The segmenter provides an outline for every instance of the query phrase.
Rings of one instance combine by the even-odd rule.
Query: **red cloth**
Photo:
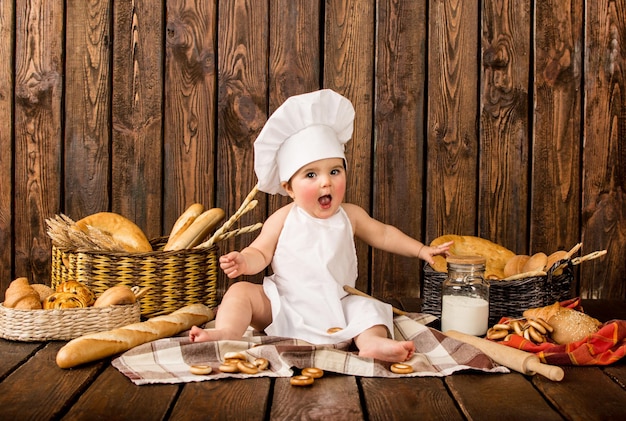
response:
[[[626,353],[626,320],[612,320],[603,324],[597,332],[579,341],[561,345],[547,342],[537,345],[518,335],[512,335],[511,340],[499,343],[536,354],[542,362],[553,365],[574,365],[578,366],[601,365],[609,365],[621,359]],[[559,303],[563,306],[582,311],[579,297]],[[509,319],[503,318],[501,323]]]

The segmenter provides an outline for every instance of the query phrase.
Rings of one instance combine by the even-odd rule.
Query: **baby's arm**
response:
[[[284,221],[291,205],[287,205],[268,217],[264,224],[258,237],[247,247],[240,251],[234,251],[220,257],[220,267],[229,278],[235,278],[242,275],[253,275],[258,273],[265,269],[271,262]]]
[[[355,235],[373,247],[395,254],[411,257],[417,257],[422,259],[431,264],[434,264],[433,256],[438,255],[447,255],[452,242],[446,243],[434,248],[426,245],[415,239],[405,234],[397,228],[391,225],[385,224],[371,217],[360,206],[345,203],[343,206],[351,221]]]

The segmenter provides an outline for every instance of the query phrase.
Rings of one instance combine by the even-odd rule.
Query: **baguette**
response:
[[[199,203],[194,203],[185,210],[180,216],[174,224],[169,236],[168,240],[164,248],[167,251],[177,238],[193,223],[195,219],[203,213],[205,209],[203,205]]]
[[[200,243],[218,224],[225,216],[225,212],[220,208],[212,208],[207,210],[195,219],[192,224],[173,241],[168,248],[164,248],[164,251],[175,250],[180,250],[188,248],[192,248]]]
[[[107,331],[89,334],[73,339],[60,349],[56,357],[56,362],[59,367],[66,369],[112,356],[142,344],[159,339],[173,336],[196,325],[201,325],[213,319],[214,314],[211,309],[202,304],[192,304],[175,311],[171,314],[154,317],[146,321],[133,324]]]

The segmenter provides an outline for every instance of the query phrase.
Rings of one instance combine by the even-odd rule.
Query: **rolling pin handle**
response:
[[[541,363],[538,358],[532,358],[527,361],[526,368],[529,375],[540,374],[549,379],[553,381],[561,381],[564,377],[564,370],[560,367]]]

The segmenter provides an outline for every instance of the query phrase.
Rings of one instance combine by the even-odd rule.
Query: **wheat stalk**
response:
[[[238,209],[219,229],[215,231],[213,235],[206,241],[195,247],[198,248],[209,247],[216,243],[219,237],[229,230],[244,214],[252,210],[258,204],[258,200],[252,200],[258,191],[258,185],[256,185],[250,192],[246,197]]]
[[[215,239],[215,242],[223,241],[236,236],[248,233],[253,232],[259,229],[263,226],[263,223],[258,223],[251,225],[237,229],[226,232],[221,235]]]

